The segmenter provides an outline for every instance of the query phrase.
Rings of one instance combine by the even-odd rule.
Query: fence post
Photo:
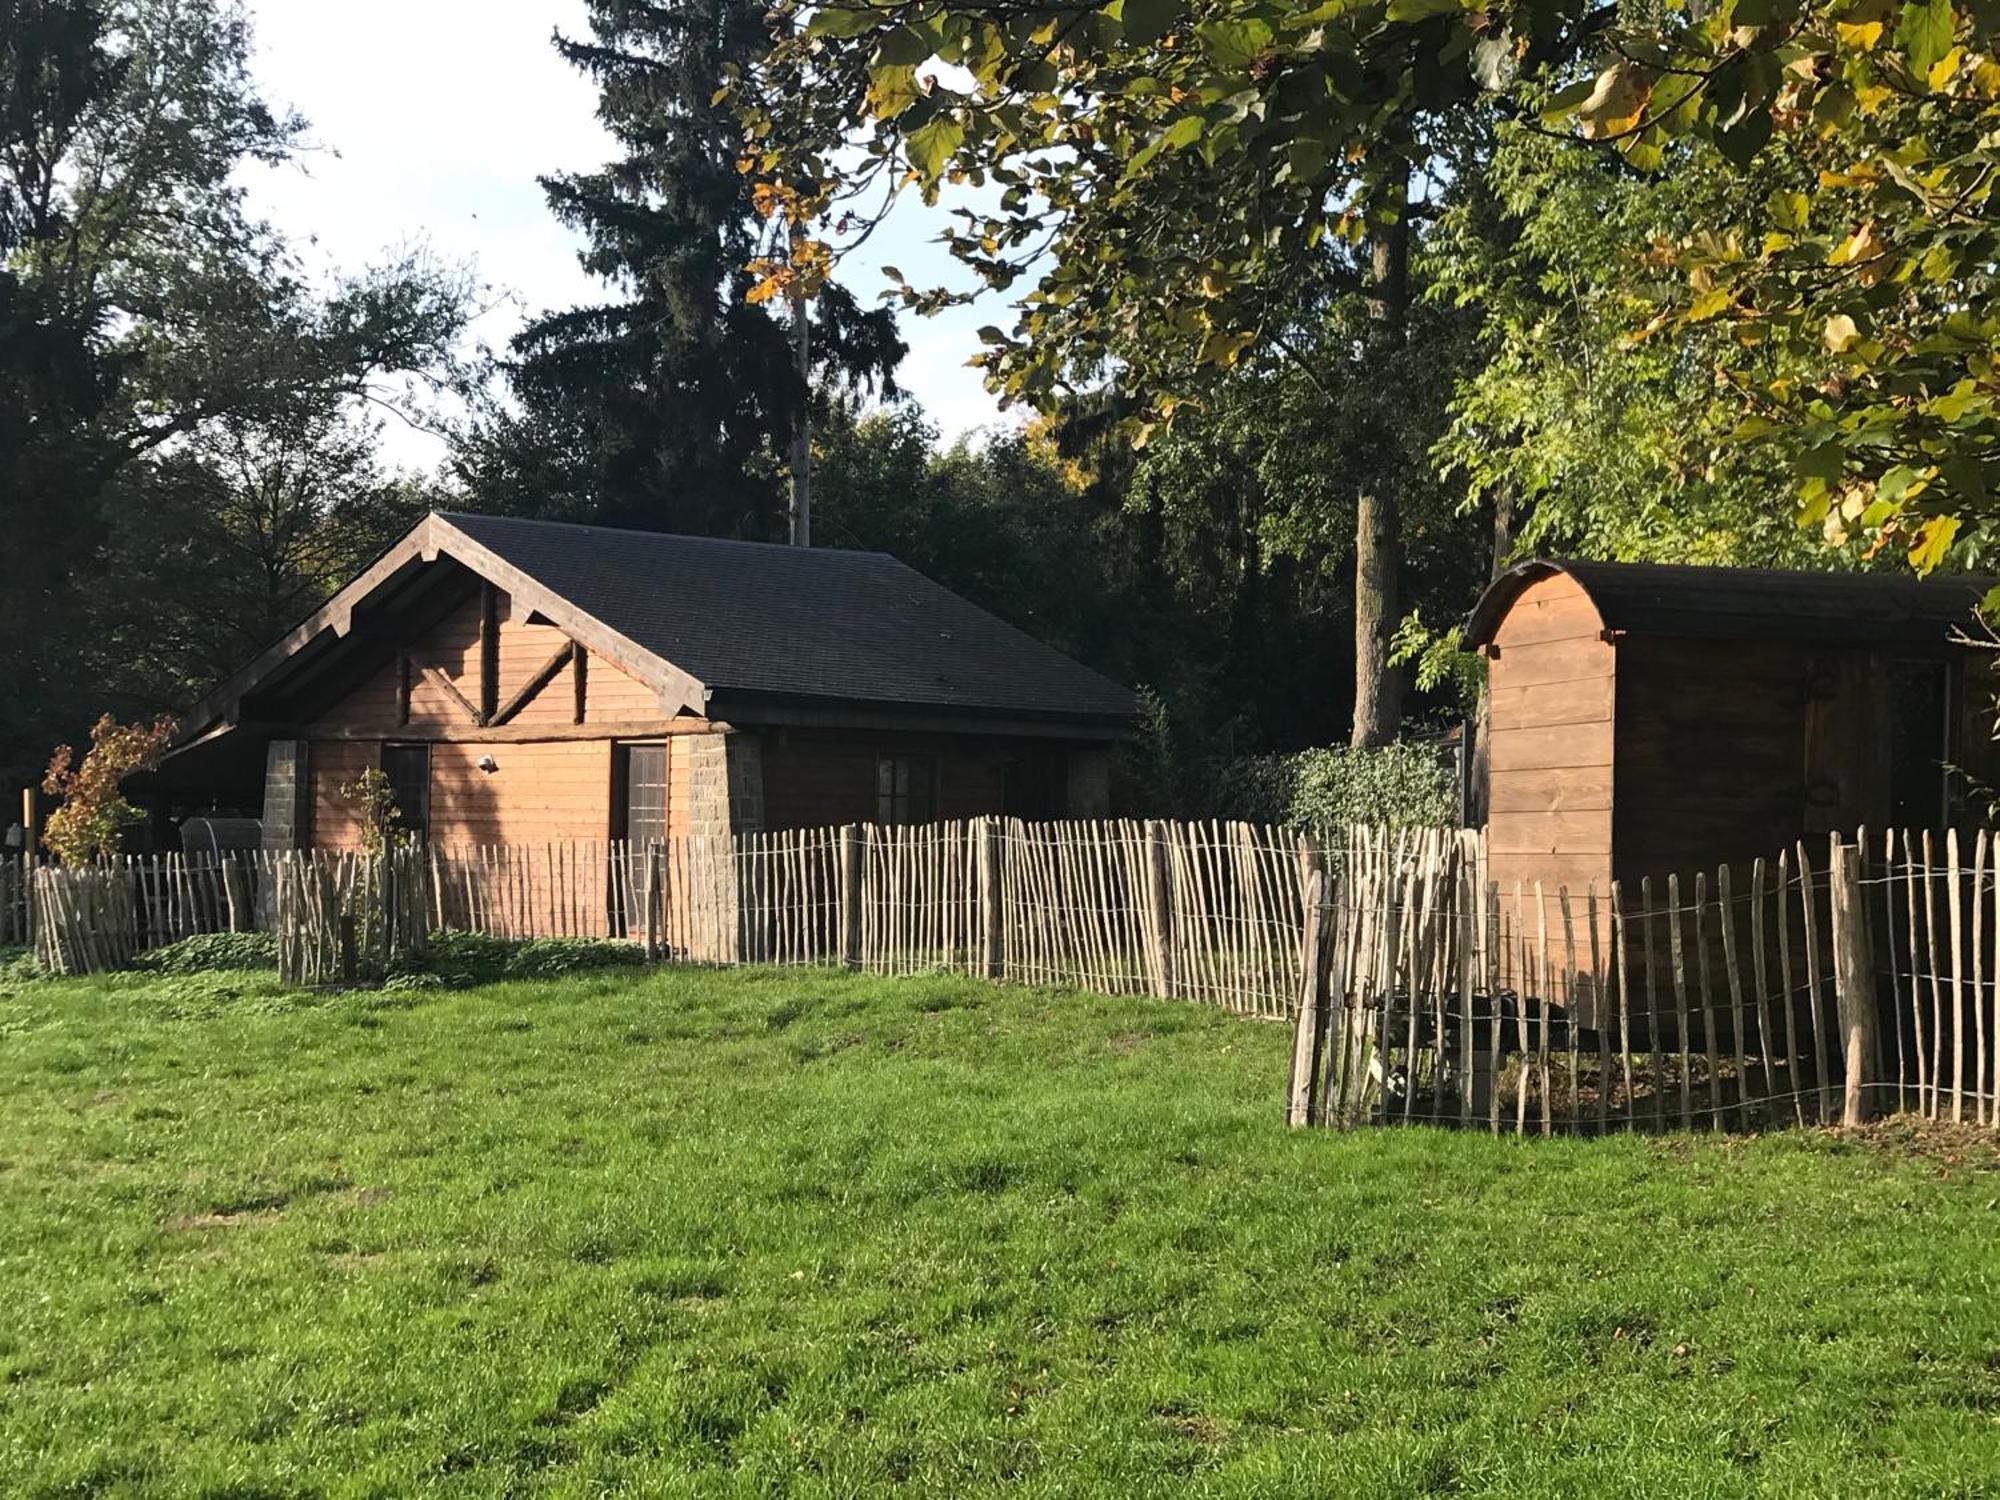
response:
[[[1305,867],[1301,990],[1298,1001],[1286,1122],[1294,1127],[1315,1123],[1313,1102],[1317,1095],[1329,1006],[1322,956],[1324,949],[1324,874],[1315,861],[1308,864],[1307,841],[1300,850],[1301,865]]]
[[[649,841],[647,846],[644,885],[644,956],[648,962],[656,962],[660,956],[661,924],[660,894],[661,888],[661,845],[656,841]]]
[[[1175,978],[1172,886],[1171,866],[1167,850],[1167,827],[1161,820],[1149,820],[1146,825],[1146,838],[1149,867],[1149,900],[1153,994],[1167,999],[1174,994]]]
[[[865,868],[864,830],[860,824],[843,825],[842,834],[843,862],[841,880],[842,952],[845,967],[857,971],[862,965],[863,895]]]
[[[1872,1113],[1868,1090],[1877,1080],[1877,1010],[1870,936],[1863,901],[1860,845],[1848,846],[1837,831],[1831,837],[1830,883],[1836,994],[1845,1041],[1843,1126],[1852,1127],[1866,1122]]]
[[[999,819],[989,816],[979,819],[981,839],[981,885],[983,936],[983,969],[987,979],[997,981],[1004,977],[1005,963],[1004,938],[1003,866],[1005,847]]]
[[[41,835],[40,805],[36,788],[30,785],[22,790],[23,862],[22,867],[24,878],[32,882],[33,873],[38,866]],[[31,894],[25,904],[24,937],[27,946],[34,948],[38,945],[40,915]]]

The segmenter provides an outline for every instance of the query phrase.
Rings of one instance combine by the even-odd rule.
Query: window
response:
[[[883,825],[932,822],[936,815],[937,764],[933,756],[881,756],[877,762],[877,821]]]
[[[429,831],[430,749],[428,744],[385,744],[382,754],[382,768],[389,781],[399,826],[405,832],[422,835]]]

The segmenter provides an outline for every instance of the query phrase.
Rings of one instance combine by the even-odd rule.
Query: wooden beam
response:
[[[699,680],[574,606],[441,517],[430,517],[445,551],[586,646],[637,679],[660,690],[664,711],[671,713],[682,709],[705,714],[708,690]]]
[[[573,677],[574,694],[573,723],[581,726],[586,720],[587,698],[587,673],[588,651],[581,641],[572,641]]]
[[[672,719],[635,720],[585,725],[432,725],[412,724],[402,729],[378,726],[290,726],[266,724],[247,726],[256,732],[325,742],[398,740],[413,743],[527,743],[549,741],[574,741],[656,739],[675,736],[728,732],[728,725],[688,716]]]
[[[412,660],[413,664],[417,669],[424,681],[439,689],[461,708],[476,726],[486,724],[486,718],[464,695],[446,674],[431,664]]]
[[[412,661],[407,651],[398,653],[398,671],[397,700],[399,725],[406,725],[410,722],[412,690]]]
[[[566,641],[505,703],[489,716],[488,722],[497,725],[507,723],[574,658],[574,644]]]
[[[480,612],[478,702],[477,718],[480,723],[495,723],[498,707],[499,635],[498,589],[490,579],[482,579]]]
[[[329,629],[342,638],[351,631],[355,606],[402,570],[418,566],[435,558],[439,532],[444,523],[434,515],[425,517],[373,563],[297,627],[272,644],[189,709],[182,719],[184,730],[178,743],[185,743],[218,722],[235,717],[245,694],[270,672]]]

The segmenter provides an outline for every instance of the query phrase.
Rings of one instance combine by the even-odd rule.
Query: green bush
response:
[[[645,958],[640,947],[628,942],[588,938],[508,939],[477,933],[443,931],[432,934],[424,952],[401,955],[386,978],[385,987],[399,990],[472,986],[504,980],[553,979],[584,972],[642,964]]]
[[[171,975],[253,970],[271,970],[277,967],[276,938],[266,933],[241,932],[200,934],[142,952],[133,960],[132,967],[139,971]]]
[[[1451,760],[1429,744],[1398,743],[1379,749],[1317,748],[1286,755],[1239,758],[1220,768],[1217,778],[1218,803],[1223,816],[1304,828],[1329,828],[1355,823],[1449,827],[1459,818],[1459,789]]]
[[[30,949],[17,946],[0,946],[0,987],[32,982],[45,976],[38,960]]]

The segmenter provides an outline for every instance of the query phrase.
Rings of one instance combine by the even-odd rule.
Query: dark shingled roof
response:
[[[1974,623],[1974,610],[1995,580],[1957,575],[1921,580],[1909,574],[1845,573],[1664,564],[1616,563],[1538,559],[1514,566],[1495,580],[1469,616],[1461,640],[1465,649],[1489,645],[1509,607],[1531,583],[1559,572],[1570,576],[1592,600],[1606,629],[1630,633],[1721,638],[1814,640],[1832,643],[1939,643]]]
[[[450,512],[443,520],[596,620],[699,680],[721,699],[742,694],[1058,717],[1127,719],[1138,711],[1133,693],[942,587],[886,554],[744,542]]]

